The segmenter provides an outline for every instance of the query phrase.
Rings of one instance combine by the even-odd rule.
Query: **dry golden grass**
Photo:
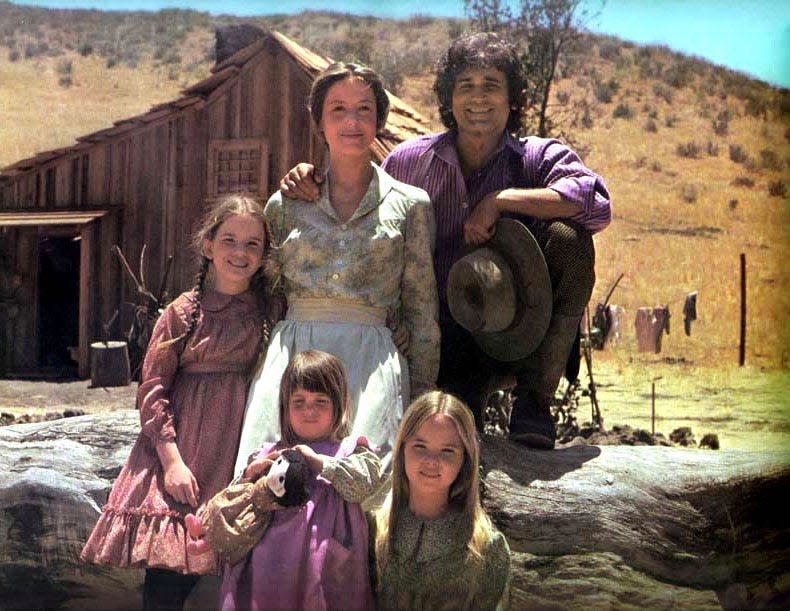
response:
[[[72,52],[59,57],[38,57],[28,60],[9,61],[7,48],[0,46],[0,141],[0,168],[39,152],[73,144],[77,137],[112,126],[113,122],[145,112],[153,105],[179,97],[181,88],[207,75],[210,64],[206,63],[187,73],[179,72],[178,78],[170,79],[167,66],[155,67],[145,63],[134,69],[121,64],[108,69],[105,60],[97,56],[82,57]],[[59,85],[58,64],[68,60],[73,61],[72,84],[69,88]]]
[[[574,130],[574,136],[590,149],[585,161],[605,177],[613,199],[614,218],[611,227],[596,237],[598,282],[592,301],[601,300],[621,272],[625,274],[611,301],[626,308],[622,349],[637,358],[633,326],[636,307],[669,304],[673,322],[670,335],[664,338],[662,354],[674,359],[682,358],[702,366],[728,366],[738,361],[740,284],[739,254],[746,254],[747,278],[747,363],[757,367],[787,369],[790,364],[790,332],[786,323],[790,307],[790,272],[785,264],[790,253],[790,206],[787,198],[768,196],[768,182],[781,180],[788,186],[786,123],[774,118],[764,121],[744,114],[742,100],[702,97],[713,109],[703,118],[697,88],[674,89],[671,105],[654,97],[651,83],[638,80],[633,72],[615,75],[621,85],[611,104],[598,104],[590,93],[579,92],[576,78],[559,82],[556,91],[571,91],[571,103],[583,97],[593,106],[594,127]],[[729,159],[729,144],[741,145],[751,158],[759,160],[761,149],[775,150],[782,162],[782,171],[758,169],[750,172]],[[691,338],[682,331],[682,308],[685,294],[698,289],[698,321],[693,323]],[[716,136],[710,118],[727,106],[739,116],[730,121],[728,136]],[[678,157],[677,146],[692,141],[701,146],[699,159]],[[647,116],[642,107],[656,108],[658,131],[652,134],[643,128]],[[636,111],[631,119],[612,118],[612,110],[622,101]],[[732,185],[733,178],[748,174],[756,183],[751,189]],[[696,202],[684,201],[683,187],[696,191]],[[709,141],[718,147],[718,156],[711,156],[705,151]],[[664,126],[668,115],[677,117],[673,127]]]

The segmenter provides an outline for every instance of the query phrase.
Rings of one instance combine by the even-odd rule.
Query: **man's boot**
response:
[[[514,390],[514,400],[510,423],[510,439],[531,447],[541,449],[553,449],[556,436],[556,426],[549,407],[564,370],[579,327],[581,316],[566,316],[553,314],[546,335],[536,351],[519,364],[516,374],[517,384]]]

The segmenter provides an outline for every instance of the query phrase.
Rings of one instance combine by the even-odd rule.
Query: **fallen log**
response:
[[[790,453],[693,450],[645,446],[576,446],[550,452],[530,451],[496,437],[484,437],[484,503],[514,550],[511,608],[705,608],[786,607],[790,590],[790,563],[786,514],[778,500],[790,481]],[[142,572],[81,565],[78,556],[140,427],[134,409],[0,428],[0,460],[5,468],[0,474],[0,609],[67,608],[92,609],[139,609]]]

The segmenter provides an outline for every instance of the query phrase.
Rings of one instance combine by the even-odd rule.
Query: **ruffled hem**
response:
[[[175,511],[153,511],[137,508],[118,508],[104,506],[102,513],[80,555],[82,561],[100,565],[107,565],[125,568],[162,568],[186,574],[218,574],[218,557],[212,553],[196,555],[188,553],[186,545],[189,538],[184,523],[183,514]]]

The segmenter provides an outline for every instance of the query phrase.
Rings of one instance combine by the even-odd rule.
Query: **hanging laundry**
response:
[[[624,311],[622,307],[613,304],[605,305],[598,302],[592,321],[592,331],[590,335],[591,346],[597,350],[603,350],[607,343],[615,344],[620,337],[621,323],[621,318]]]
[[[592,328],[590,331],[590,342],[592,347],[597,350],[603,350],[610,327],[611,322],[610,319],[609,306],[598,302],[595,309],[595,312],[592,319]]]
[[[670,332],[670,322],[671,316],[668,305],[661,307],[656,307],[653,309],[653,313],[656,320],[656,325],[659,327],[656,353],[660,352],[661,344],[662,329],[668,336]]]
[[[610,322],[610,326],[606,341],[612,345],[616,345],[619,341],[621,337],[622,321],[625,311],[624,307],[613,304],[609,306]]]
[[[669,326],[670,314],[668,306],[658,306],[654,308],[646,307],[638,308],[635,321],[638,349],[639,352],[649,352],[660,353],[662,336],[665,331],[669,335]]]
[[[698,291],[693,291],[686,296],[683,309],[684,321],[684,329],[687,336],[691,336],[691,322],[697,319],[697,301]]]

